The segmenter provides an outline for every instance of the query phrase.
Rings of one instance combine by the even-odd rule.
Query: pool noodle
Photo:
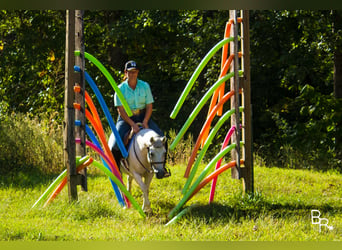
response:
[[[106,155],[112,160],[114,165],[117,169],[119,172],[118,168],[119,169],[115,160],[108,146],[101,121],[96,108],[90,96],[86,90],[85,93],[85,99],[91,112],[92,116],[94,119],[93,121],[95,122],[97,126],[93,126],[96,132],[101,139],[103,146],[104,147],[106,151]],[[124,203],[122,195],[119,190],[115,183],[111,180],[110,181],[117,198],[120,205],[124,206]],[[97,146],[101,149],[101,147],[98,141],[94,135],[91,140],[94,142],[97,142]],[[126,201],[128,209],[130,206],[131,208],[131,205],[129,201],[128,201],[126,197],[124,197]],[[108,164],[101,158],[101,159],[105,166],[109,168]],[[92,134],[92,131],[88,126],[88,132]],[[87,116],[91,117],[89,114]]]
[[[227,62],[228,48],[228,44],[225,44],[222,49],[221,66],[221,72],[220,77],[221,77],[226,74],[225,67],[225,66],[228,68],[227,66],[231,63]],[[223,83],[217,91],[218,93],[218,97],[217,101],[220,101],[222,98],[224,94],[225,90],[225,83]],[[224,34],[224,39],[229,37],[230,36],[231,20],[226,24],[226,26]],[[223,111],[221,107],[218,111],[218,116],[221,116]],[[226,65],[227,63],[228,65]]]
[[[87,103],[91,113],[98,125],[101,131],[104,131],[99,115],[95,106],[92,99],[88,93],[89,92],[85,91],[85,97],[86,103]]]
[[[235,56],[232,52],[227,61],[228,49],[228,44],[225,44],[222,49],[221,66],[221,72],[219,77],[221,77],[226,74],[227,71],[231,63]],[[209,109],[208,114],[210,113],[212,109],[216,102],[221,100],[224,94],[225,84],[224,82],[220,87],[220,88],[216,90],[213,96]],[[226,24],[226,26],[224,34],[224,38],[230,37],[231,25],[234,24],[234,19],[230,19]],[[209,127],[205,132],[201,143],[202,148],[204,143],[209,132]],[[222,115],[222,106],[218,111],[217,115],[220,116]],[[238,53],[239,57],[242,57],[242,54],[240,52]],[[238,22],[242,22],[242,19],[239,19]]]
[[[93,110],[93,116],[86,108],[86,116],[89,121],[93,127],[95,131],[99,137],[103,146],[104,150],[104,151],[108,157],[112,160],[115,167],[119,172],[119,169],[115,160],[110,149],[109,148],[105,134],[103,128],[101,121],[98,115],[95,107],[92,102],[87,102],[90,109]]]
[[[217,99],[219,101],[224,97],[219,96],[218,98],[219,93],[217,92],[222,90],[217,89],[214,93],[209,107],[208,113],[208,117],[209,115],[216,104]],[[221,78],[227,72],[228,68],[228,65],[229,67],[231,63],[234,58],[234,54],[230,55],[224,66],[224,67],[220,76]],[[201,143],[202,148],[203,146],[203,145],[208,135],[209,131],[209,126],[205,131],[202,138]],[[217,115],[221,117],[222,113],[223,106],[217,111]],[[221,87],[223,87],[223,91],[222,94],[224,91],[224,84],[222,84]],[[242,55],[239,51],[239,57],[243,56]],[[241,93],[241,89],[239,89],[240,94]]]
[[[107,79],[118,96],[118,97],[123,105],[124,108],[126,112],[129,116],[132,116],[133,114],[129,106],[122,93],[118,87],[115,81],[111,75],[101,62],[97,60],[94,56],[86,52],[84,52],[84,55],[86,59],[87,59],[95,65],[104,75]],[[76,51],[74,52],[76,56],[80,56],[80,51]]]
[[[234,124],[229,130],[222,145],[221,150],[223,150],[225,148],[229,141],[232,135],[236,129],[236,127]],[[210,194],[209,199],[209,203],[211,203],[213,201],[215,190],[216,185],[217,181],[217,177],[213,179]],[[217,163],[215,167],[215,170],[219,169],[221,165],[222,159],[220,159]]]
[[[88,110],[86,108],[86,116],[97,133],[100,138],[102,145],[104,149],[105,154],[109,159],[111,163],[110,165],[112,173],[113,172],[119,173],[119,169],[113,156],[109,148],[107,142],[106,144],[106,139],[104,135],[99,129],[94,119]]]
[[[236,147],[236,144],[231,144],[223,150],[216,155],[209,163],[201,173],[194,183],[189,189],[187,193],[185,193],[185,194],[181,200],[170,212],[168,216],[170,218],[172,218],[177,211],[184,205],[192,193],[207,174],[215,163],[226,154],[230,151]]]
[[[103,151],[101,148],[101,146],[95,135],[89,126],[86,123],[86,132],[92,142]],[[110,179],[111,184],[117,198],[120,205],[123,206],[125,205],[124,202],[123,198],[119,190],[119,189],[115,183]],[[110,168],[104,159],[101,157],[102,164],[108,169],[110,170]],[[130,204],[127,204],[127,207],[130,207]]]
[[[90,96],[88,95],[86,95],[86,100],[89,107],[91,111],[91,114],[86,108],[86,116],[92,125],[99,137],[105,150],[104,151],[108,157],[112,160],[114,165],[119,172],[119,169],[110,149],[109,149],[105,134],[103,128],[100,118],[94,105]]]
[[[174,223],[179,220],[182,216],[188,212],[195,206],[197,206],[197,204],[192,204],[192,205],[184,209],[179,213],[175,216],[166,224],[163,226],[168,226]]]
[[[207,54],[202,60],[194,72],[187,84],[176,104],[170,116],[170,118],[174,119],[177,115],[186,98],[190,91],[194,83],[200,74],[201,72],[208,62],[219,49],[225,44],[230,42],[234,40],[234,38],[228,38],[222,40],[215,45]]]
[[[32,208],[33,208],[39,204],[45,199],[64,177],[67,173],[67,169],[65,169],[50,185],[45,191],[38,199],[33,205]],[[82,157],[84,158],[77,157],[76,161],[76,165],[81,164],[90,158],[89,157],[89,156]]]
[[[190,173],[189,177],[186,182],[183,189],[182,193],[185,194],[192,181],[194,177],[198,167],[206,152],[212,140],[218,131],[219,129],[223,124],[231,115],[235,113],[235,109],[233,108],[225,113],[218,121],[210,133],[205,143],[203,148],[198,156],[191,172]],[[240,107],[240,113],[243,109],[243,107]]]
[[[146,217],[145,213],[144,213],[139,205],[134,199],[117,177],[109,170],[100,163],[95,160],[93,160],[92,164],[97,167],[101,170],[112,180],[113,180],[116,185],[118,185],[121,190],[127,197],[133,205],[138,211],[140,215],[144,218]],[[66,174],[66,169],[65,171],[65,176]]]
[[[135,200],[133,197],[127,190],[120,180],[118,180],[114,174],[100,163],[95,160],[94,161],[92,164],[99,168],[101,170],[111,179],[118,185],[121,191],[125,194],[132,204],[138,211],[143,218],[147,217],[146,216],[139,205]]]
[[[52,193],[43,206],[43,208],[47,207],[47,205],[51,203],[54,199],[61,191],[67,183],[67,176],[65,176],[61,181],[57,187]]]
[[[224,65],[227,58],[228,52],[228,44],[225,44],[222,49],[221,66],[222,69]],[[229,20],[226,24],[224,35],[224,39],[229,37],[230,35],[231,26],[233,22],[232,18],[231,20]]]
[[[170,149],[173,150],[185,133],[188,128],[191,124],[199,112],[200,110],[205,104],[212,94],[218,87],[223,82],[234,76],[234,72],[232,72],[217,81],[206,93],[199,102],[184,124],[182,128],[179,132],[174,140],[170,146]],[[239,74],[242,74],[242,71],[239,71]]]
[[[219,88],[215,91],[213,96],[212,101],[220,101],[222,98],[224,94],[225,86],[225,82],[223,82]],[[219,76],[219,78],[223,77],[227,72],[231,64],[233,59],[234,59],[234,55],[231,55],[226,61],[221,70],[221,72]],[[214,102],[212,102],[209,109],[208,114],[212,111],[210,110],[217,104]],[[221,116],[222,114],[222,108],[218,110],[218,115]],[[215,97],[216,95],[216,99]]]
[[[219,103],[223,98],[224,97],[223,95],[219,97],[218,98],[219,92],[217,91],[221,88],[219,87],[214,93],[212,97],[211,102],[209,108],[207,117],[208,117],[218,101]],[[220,76],[221,77],[227,73],[228,67],[231,63],[231,62],[234,57],[235,56],[230,56],[225,65]],[[201,141],[201,147],[203,147],[205,141],[209,133],[209,131],[210,125],[204,130],[203,135]],[[218,108],[217,113],[218,116],[222,116],[223,106],[223,105]],[[221,86],[223,89],[222,93],[224,93],[224,83],[225,84],[224,82]]]
[[[232,91],[228,92],[217,104],[209,115],[203,126],[195,144],[191,155],[185,172],[184,177],[188,178],[190,171],[192,165],[197,154],[197,152],[200,146],[200,143],[205,132],[208,127],[208,131],[209,130],[211,123],[211,122],[215,116],[215,114],[219,107],[221,106],[232,97],[235,93],[233,89]]]
[[[111,129],[114,134],[115,137],[120,150],[124,158],[128,157],[128,153],[118,132],[115,126],[115,124],[112,118],[108,108],[100,92],[95,83],[88,73],[85,70],[84,74],[86,79],[88,83],[95,93],[96,96],[104,112]],[[78,72],[80,72],[80,68],[78,66],[74,66],[74,70]]]
[[[116,176],[116,178],[120,180],[123,185],[123,181],[120,172],[116,171],[113,164],[107,156],[103,153],[101,149],[96,146],[96,145],[91,142],[87,140],[86,141],[86,145],[90,147],[94,150],[101,156],[102,156],[108,165],[110,166],[111,170],[107,170],[110,171]],[[76,138],[75,141],[76,143],[80,143],[81,142],[80,138]],[[129,207],[129,202],[127,204]],[[125,195],[124,198],[126,199]]]
[[[45,208],[48,204],[50,204],[55,197],[59,194],[67,183],[67,177],[66,175],[63,179],[45,203],[43,207]],[[87,161],[77,167],[76,171],[79,172],[91,164],[93,160],[94,159],[90,157]]]
[[[102,151],[102,150],[93,143],[87,140],[86,141],[86,145],[93,149],[95,151],[102,157],[103,157],[106,162],[110,167],[111,169],[113,168],[113,164],[110,160]],[[120,173],[119,173],[115,171],[113,173],[116,177],[117,178],[123,183]],[[79,138],[75,138],[75,143],[79,144],[81,143],[81,139]]]
[[[212,180],[218,177],[218,175],[231,168],[236,166],[236,161],[232,161],[224,165],[218,169],[216,170],[201,181],[201,182],[192,193],[188,199],[187,201],[191,199],[195,194]],[[244,161],[242,160],[240,160],[240,164],[243,165],[244,163]]]
[[[103,151],[101,147],[101,145],[97,139],[95,135],[91,129],[88,124],[86,124],[85,129],[87,135],[88,135],[90,140],[98,147]]]

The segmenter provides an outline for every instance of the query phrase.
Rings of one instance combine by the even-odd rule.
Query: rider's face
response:
[[[133,69],[135,70],[132,70],[126,71],[126,75],[129,81],[130,80],[136,80],[138,76],[139,70]]]

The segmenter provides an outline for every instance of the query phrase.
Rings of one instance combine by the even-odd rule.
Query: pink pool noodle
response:
[[[236,129],[236,127],[237,126],[233,125],[228,132],[222,145],[221,150],[222,151],[227,145],[232,135]],[[211,188],[209,199],[209,203],[211,203],[213,201],[214,197],[217,180],[217,175],[214,179],[213,177]],[[222,157],[217,163],[215,167],[215,171],[216,170],[221,167]],[[240,127],[241,129],[241,124]]]

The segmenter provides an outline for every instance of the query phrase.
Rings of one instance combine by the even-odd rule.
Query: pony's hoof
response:
[[[152,215],[153,212],[151,208],[146,208],[144,209],[143,210],[146,215]]]

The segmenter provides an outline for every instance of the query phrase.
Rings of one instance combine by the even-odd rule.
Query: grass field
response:
[[[185,181],[183,177],[185,165],[171,166],[172,177],[160,180],[154,179],[151,185],[150,197],[154,214],[144,220],[135,209],[124,209],[119,206],[107,177],[96,172],[90,174],[88,180],[89,192],[79,192],[79,201],[69,205],[66,187],[61,193],[47,208],[31,208],[55,177],[40,177],[34,174],[29,175],[23,174],[10,178],[0,177],[0,240],[53,241],[73,240],[80,241],[106,240],[141,241],[197,241],[201,240],[212,241],[342,241],[342,178],[341,174],[331,172],[323,173],[305,170],[296,170],[260,167],[256,166],[254,171],[255,183],[255,196],[242,195],[242,181],[231,179],[229,170],[219,177],[216,191],[215,202],[208,206],[210,185],[206,186],[183,207],[198,204],[175,223],[165,226],[169,220],[167,216],[169,212],[182,199],[181,192]],[[317,226],[311,223],[311,209],[318,209],[321,213],[321,218],[329,219],[329,226],[333,226],[332,231],[323,226],[320,233]],[[138,203],[142,204],[141,192],[135,184],[132,194]]]

